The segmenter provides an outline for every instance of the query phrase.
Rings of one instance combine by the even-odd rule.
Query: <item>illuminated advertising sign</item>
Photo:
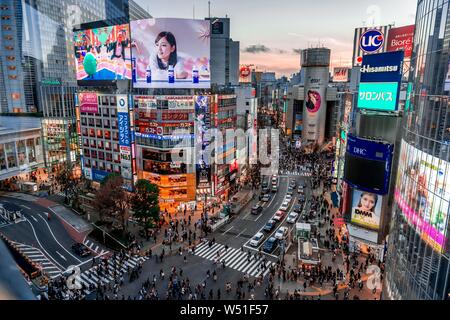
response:
[[[387,52],[403,50],[404,52],[405,59],[411,58],[412,54],[414,33],[415,25],[406,26],[395,28],[390,29],[387,44]]]
[[[252,72],[251,65],[240,65],[239,74],[239,83],[251,83],[252,76]]]
[[[348,82],[349,78],[349,68],[345,67],[335,67],[333,71],[333,82]]]
[[[129,147],[131,143],[130,138],[130,124],[129,113],[119,112],[118,115],[118,119],[119,139],[119,145],[122,146],[127,146]]]
[[[302,131],[303,125],[303,115],[302,113],[299,113],[295,114],[295,122],[294,131]]]
[[[352,196],[351,222],[358,225],[369,229],[378,230],[380,226],[381,213],[382,197],[374,193],[366,192],[357,189],[353,189]]]
[[[442,252],[446,243],[450,194],[450,163],[422,151],[403,141],[402,142],[399,164],[400,169],[398,173],[395,194],[395,198],[399,207],[406,219],[418,232],[423,240],[429,244],[435,251]]]
[[[210,88],[210,21],[206,20],[178,19],[168,18],[146,19],[131,21],[131,29],[134,45],[132,49],[133,56],[136,60],[135,67],[136,78],[134,84],[134,88]]]
[[[189,113],[185,112],[178,112],[173,111],[169,112],[163,112],[161,115],[161,119],[164,121],[185,121],[189,120]]]
[[[347,183],[353,187],[361,190],[379,194],[385,194],[389,191],[389,186],[393,149],[393,145],[389,144],[356,137],[352,135],[347,135],[347,145],[345,157],[344,178]]]
[[[211,182],[210,154],[209,147],[211,139],[209,130],[211,127],[210,119],[209,98],[208,96],[196,96],[195,101],[195,111],[196,143],[195,141],[196,149],[196,166],[197,188],[210,188]]]
[[[131,163],[131,148],[129,147],[124,146],[120,146],[120,154],[121,164],[126,165],[130,165]]]
[[[400,82],[402,77],[402,65],[404,57],[404,53],[401,51],[397,51],[395,52],[389,52],[364,56],[363,59],[360,71],[361,71],[361,82]]]
[[[92,169],[92,180],[99,182],[103,181],[105,177],[109,175],[109,173],[108,172],[96,169]]]
[[[353,66],[357,66],[361,65],[364,56],[376,53],[380,53],[385,51],[387,42],[386,37],[391,27],[389,26],[380,26],[376,27],[366,27],[356,28],[354,33],[353,56]]]
[[[358,98],[358,109],[368,109],[382,111],[394,111],[397,109],[397,105],[399,86],[398,82],[392,83],[363,83],[361,82],[359,87]]]
[[[118,25],[78,31],[74,31],[74,37],[76,74],[77,80],[108,80],[131,79],[131,46],[129,26],[127,23],[122,25]]]
[[[394,52],[389,52],[364,56],[361,68],[361,81],[358,94],[358,108],[363,109],[368,109],[380,111],[397,111],[401,78],[402,78],[403,51],[396,51]]]
[[[80,112],[93,113],[98,114],[98,98],[96,93],[83,92],[78,94],[79,98],[80,108]]]
[[[157,109],[158,101],[157,96],[134,96],[133,100],[134,102],[134,107],[139,109],[143,109],[142,111],[147,109],[150,110],[155,110]]]

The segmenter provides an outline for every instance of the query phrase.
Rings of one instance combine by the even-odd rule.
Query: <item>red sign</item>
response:
[[[162,116],[162,120],[176,120],[187,121],[189,118],[189,113],[177,113],[173,112],[171,113],[163,113]]]
[[[387,49],[388,52],[395,51],[404,50],[404,58],[410,58],[412,54],[413,41],[415,25],[408,25],[410,26],[405,26],[397,28],[393,28],[389,30]]]
[[[98,112],[98,100],[97,95],[98,94],[94,93],[82,92],[84,93],[79,93],[80,111],[80,112],[93,113],[97,114]]]

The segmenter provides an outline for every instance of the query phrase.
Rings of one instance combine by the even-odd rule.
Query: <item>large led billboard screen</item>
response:
[[[387,47],[387,52],[403,50],[405,58],[411,58],[412,54],[415,25],[406,26],[395,28],[390,29],[388,38]]]
[[[359,138],[352,135],[347,135],[347,147],[345,157],[344,178],[346,182],[354,188],[361,190],[383,195],[387,193],[389,188],[390,175],[393,150],[393,145],[391,144],[364,139]]]
[[[442,252],[446,242],[449,209],[450,193],[450,163],[422,151],[403,141],[402,142],[399,164],[400,169],[397,176],[395,198],[399,207],[403,213],[406,219],[429,245],[437,251]]]
[[[131,79],[131,45],[129,25],[124,23],[123,25],[109,26],[91,29],[75,31],[73,36],[75,50],[76,80],[116,80]]]
[[[210,22],[206,20],[201,20],[166,18],[149,18],[130,22],[133,42],[132,49],[134,64],[134,75],[133,84],[135,88],[210,88]]]

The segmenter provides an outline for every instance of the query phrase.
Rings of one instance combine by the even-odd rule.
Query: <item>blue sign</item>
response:
[[[118,115],[118,119],[119,139],[119,145],[122,146],[126,146],[130,147],[131,146],[130,127],[130,123],[129,114],[124,112],[119,112]]]
[[[374,29],[369,29],[361,35],[360,42],[360,49],[366,53],[372,53],[378,51],[383,45],[385,39],[384,35],[381,31]]]
[[[92,169],[92,179],[99,182],[103,181],[105,177],[109,175],[110,173],[108,172],[95,169]]]
[[[361,68],[361,82],[401,82],[402,77],[404,53],[403,51],[397,51],[393,52],[389,52],[377,54],[368,55],[364,55],[363,58]]]
[[[392,155],[393,149],[393,145],[391,144],[359,138],[349,134],[347,137],[348,138],[347,145],[347,152],[348,152],[355,156],[367,159],[379,161],[390,161]]]

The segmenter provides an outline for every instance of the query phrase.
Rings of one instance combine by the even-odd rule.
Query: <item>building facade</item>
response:
[[[449,63],[449,49],[450,29],[448,25],[449,5],[448,1],[418,0],[413,52],[410,74],[410,94],[405,105],[399,166],[395,188],[395,200],[388,244],[384,296],[390,299],[430,299],[441,300],[449,298],[450,288],[450,267],[449,260],[450,250],[448,217],[450,194],[450,150]]]

